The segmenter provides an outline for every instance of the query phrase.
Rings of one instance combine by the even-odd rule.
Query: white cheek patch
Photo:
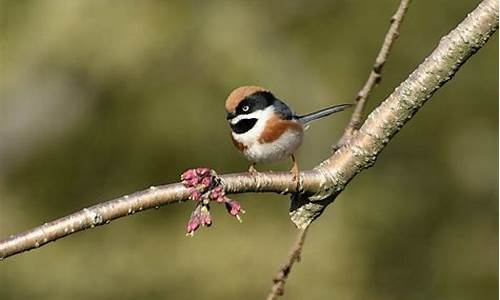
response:
[[[244,119],[257,119],[256,123],[251,129],[246,132],[239,134],[232,132],[232,135],[235,140],[243,144],[247,147],[257,142],[265,128],[267,122],[274,114],[274,110],[272,106],[262,110],[257,111],[250,114],[237,116],[230,123],[235,124],[240,121]]]

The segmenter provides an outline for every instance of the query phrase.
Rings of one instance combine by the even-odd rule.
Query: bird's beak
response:
[[[233,119],[236,115],[234,112],[228,112],[226,118],[228,120],[229,120]]]

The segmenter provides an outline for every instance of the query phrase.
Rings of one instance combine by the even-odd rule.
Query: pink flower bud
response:
[[[201,179],[201,185],[204,187],[202,188],[207,188],[211,186],[212,182],[212,177],[205,177]]]
[[[201,208],[199,217],[201,225],[209,227],[212,223],[212,221],[211,216],[209,211],[208,206],[202,206]]]
[[[235,217],[241,222],[241,219],[240,214],[246,213],[245,212],[242,208],[239,202],[230,199],[226,199],[225,205],[227,210],[229,214]]]
[[[192,169],[185,171],[181,176],[182,182],[184,186],[189,187],[194,187],[199,183],[200,179],[195,170],[193,169]]]
[[[190,170],[186,170],[181,176],[181,179],[184,180],[189,180],[195,177],[197,177],[196,171],[193,169],[188,169]]]
[[[196,188],[192,187],[190,187],[189,189],[188,187],[189,194],[190,192],[189,198],[190,200],[199,201],[202,195]]]
[[[192,215],[188,222],[187,227],[186,226],[187,234],[185,235],[193,236],[195,231],[199,228],[200,224],[200,220],[198,216],[194,216]]]
[[[211,169],[201,167],[196,169],[196,173],[200,176],[204,177],[205,176],[211,175],[210,172],[211,174]]]
[[[224,202],[225,196],[225,192],[222,186],[217,186],[211,190],[209,196],[209,197],[211,200],[215,200],[218,202]]]

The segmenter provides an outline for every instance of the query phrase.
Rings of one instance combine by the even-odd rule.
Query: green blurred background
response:
[[[295,1],[31,1],[5,0],[1,2],[0,143],[0,239],[94,204],[153,185],[177,181],[182,170],[197,166],[211,166],[221,173],[241,171],[249,166],[230,143],[223,104],[231,88],[252,83],[267,87],[301,113],[353,99],[366,78],[399,1]],[[361,173],[312,227],[302,258],[287,283],[285,299],[498,299],[498,39],[496,34],[390,143],[373,168]],[[215,226],[201,230],[193,239],[184,237],[186,222],[193,204],[174,205],[117,220],[110,225],[79,233],[37,250],[10,258],[0,264],[0,299],[263,299],[296,234],[288,215],[289,202],[286,196],[252,194],[235,196],[248,212],[240,225],[220,207],[214,207]],[[480,1],[413,1],[380,86],[374,93],[369,110],[389,94],[436,46],[440,38],[462,20]],[[346,112],[313,125],[298,155],[302,168],[310,168],[329,155],[329,147],[339,136],[349,116]],[[286,170],[288,162],[259,168]]]

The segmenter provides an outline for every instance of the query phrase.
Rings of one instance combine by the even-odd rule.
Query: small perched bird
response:
[[[292,172],[295,178],[298,178],[299,170],[294,154],[303,141],[304,132],[310,122],[330,115],[348,108],[352,104],[342,104],[328,107],[306,115],[296,115],[287,104],[275,97],[269,90],[256,86],[243,86],[232,91],[226,101],[225,106],[227,113],[227,119],[232,131],[231,136],[234,145],[251,163],[250,172],[256,172],[255,163],[277,161],[290,156],[293,162]]]

